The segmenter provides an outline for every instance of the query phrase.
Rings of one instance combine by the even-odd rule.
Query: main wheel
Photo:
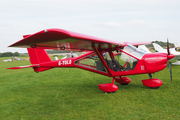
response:
[[[157,89],[162,85],[162,81],[156,78],[154,78],[150,79],[142,80],[143,85],[151,88],[152,89]]]
[[[111,92],[105,92],[105,94],[115,93],[115,91]]]
[[[130,83],[121,83],[121,85],[128,85]]]
[[[115,80],[116,82],[121,84],[122,85],[127,85],[131,82],[130,78],[126,77],[117,77],[119,78],[115,78]]]
[[[157,87],[149,87],[152,89],[157,89],[161,86]]]

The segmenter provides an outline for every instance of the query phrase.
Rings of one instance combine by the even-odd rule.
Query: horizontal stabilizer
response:
[[[15,67],[7,68],[8,69],[19,69],[32,67],[38,67],[40,65],[38,64],[33,64],[35,65],[22,66]]]

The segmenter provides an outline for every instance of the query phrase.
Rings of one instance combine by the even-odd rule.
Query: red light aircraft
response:
[[[168,51],[168,55],[167,53],[146,53],[140,49],[133,46],[134,45],[138,45],[146,43],[132,43],[130,44],[126,42],[123,43],[115,42],[108,40],[101,39],[61,29],[46,29],[31,35],[24,35],[24,39],[21,40],[9,46],[10,47],[20,47],[27,48],[30,57],[30,61],[32,65],[8,68],[9,69],[16,69],[27,68],[32,67],[35,72],[40,72],[51,69],[55,67],[74,67],[86,70],[108,76],[113,78],[111,83],[103,84],[99,84],[99,89],[105,92],[114,92],[118,90],[118,86],[114,84],[114,80],[115,81],[123,85],[126,85],[132,81],[127,77],[121,77],[124,76],[140,74],[148,74],[151,79],[142,80],[143,85],[152,88],[158,88],[162,85],[162,81],[156,78],[152,78],[151,74],[164,69],[167,65],[167,61],[168,61],[175,56]],[[77,57],[63,59],[61,60],[54,60],[53,62],[44,49],[64,50],[69,51],[84,51],[85,53]],[[171,78],[172,79],[171,67],[169,62]]]

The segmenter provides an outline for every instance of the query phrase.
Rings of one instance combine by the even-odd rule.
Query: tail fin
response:
[[[156,52],[163,51],[164,51],[164,50],[160,45],[156,43],[152,43],[156,51]]]
[[[52,61],[48,54],[47,53],[44,49],[37,49],[31,48],[27,48],[30,58],[31,64],[38,64],[46,62],[48,62]]]
[[[29,54],[30,60],[30,61],[32,65],[24,66],[15,67],[7,68],[8,69],[19,69],[33,67],[34,71],[36,72],[40,72],[54,68],[52,67],[41,67],[40,65],[41,63],[50,62],[52,61],[48,54],[47,53],[44,49],[37,49],[31,48],[27,48]]]
[[[52,60],[51,59],[45,50],[43,49],[28,48],[27,48],[29,55],[31,64],[40,64],[46,62],[51,62]],[[51,69],[52,68],[54,67],[33,67],[35,72],[40,72]]]

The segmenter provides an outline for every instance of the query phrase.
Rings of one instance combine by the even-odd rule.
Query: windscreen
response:
[[[133,56],[139,59],[141,59],[145,53],[144,51],[138,48],[137,48],[130,44],[127,44],[127,46],[125,46],[123,51],[124,51]]]

